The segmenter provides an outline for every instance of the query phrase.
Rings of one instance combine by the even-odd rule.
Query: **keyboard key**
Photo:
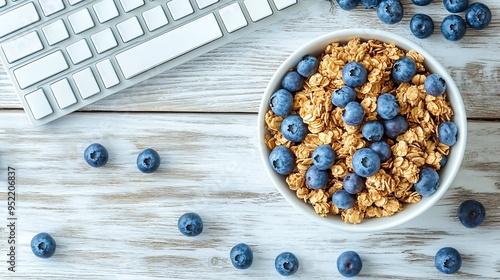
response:
[[[68,20],[69,20],[75,34],[78,34],[95,26],[92,18],[88,10],[86,8],[79,11],[68,16]]]
[[[198,6],[199,9],[203,9],[209,6],[218,2],[220,0],[196,0],[196,2]]]
[[[64,109],[76,103],[77,101],[72,88],[67,78],[58,81],[50,85],[51,90],[55,98],[60,109]]]
[[[34,84],[52,76],[61,72],[69,68],[67,63],[62,52],[59,50],[40,58],[13,71],[13,73],[20,87],[23,89]]]
[[[64,4],[62,0],[38,0],[43,12],[45,16],[49,16],[55,13],[64,9],[65,8]]]
[[[35,91],[25,95],[25,99],[33,116],[35,120],[41,119],[53,113],[53,110],[42,88]]]
[[[129,12],[145,4],[143,0],[120,0],[120,2],[125,12]]]
[[[272,15],[272,11],[267,0],[244,0],[244,3],[250,16],[252,20],[252,21],[256,22],[262,19],[271,15]]]
[[[28,3],[4,14],[0,15],[0,37],[2,37],[29,25],[40,20],[40,18],[32,1]]]
[[[42,30],[47,41],[49,45],[53,45],[62,41],[68,38],[69,38],[69,34],[63,21],[62,20],[58,20],[42,28]]]
[[[142,17],[143,17],[149,31],[153,31],[168,24],[168,20],[162,7],[161,6],[157,6],[153,8],[146,11],[142,13]]]
[[[94,76],[92,72],[91,68],[88,67],[72,75],[74,81],[82,98],[85,99],[90,97],[100,92],[100,89]]]
[[[99,21],[99,22],[103,23],[108,21],[120,15],[114,1],[112,0],[105,0],[93,5],[93,8]]]
[[[91,36],[91,39],[98,53],[102,53],[115,47],[119,45],[118,44],[115,38],[111,29],[112,28],[108,28],[95,34]]]
[[[189,1],[190,0],[173,0],[167,3],[167,4],[173,19],[176,20],[180,19],[188,15],[193,13],[194,11]]]
[[[90,49],[86,40],[82,39],[66,47],[66,50],[72,61],[75,65],[92,57],[92,53]]]
[[[72,6],[77,4],[85,0],[68,0],[69,4],[72,5]]]
[[[144,32],[136,16],[133,17],[120,23],[116,26],[121,37],[124,43],[132,40],[144,34]]]
[[[6,5],[7,4],[6,0],[0,0],[0,7],[2,7]]]
[[[238,3],[234,3],[230,5],[223,8],[219,10],[219,13],[226,28],[229,33],[233,32],[247,25],[248,24],[244,15]]]
[[[129,79],[141,73],[170,60],[182,54],[222,37],[222,33],[215,17],[213,13],[204,16],[152,39],[151,39],[120,53],[116,55],[116,59],[126,79]],[[184,40],[178,40],[181,36]],[[142,59],[137,59],[139,57]]]
[[[100,62],[96,64],[96,67],[101,78],[106,88],[109,88],[118,84],[119,83],[119,79],[115,70],[110,60],[106,58],[106,60]]]
[[[297,0],[273,0],[278,10],[282,10],[297,3]]]
[[[36,31],[34,31],[14,40],[7,43],[2,46],[3,51],[6,57],[8,62],[11,63],[43,49],[42,43]]]

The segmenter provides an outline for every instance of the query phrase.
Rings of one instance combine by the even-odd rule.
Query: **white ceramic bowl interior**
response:
[[[455,83],[444,67],[426,51],[421,47],[413,42],[400,36],[386,31],[370,29],[350,29],[333,32],[319,37],[302,46],[291,54],[281,65],[274,74],[265,90],[259,109],[258,124],[258,145],[263,163],[273,183],[288,202],[311,220],[343,231],[354,232],[372,232],[390,229],[407,222],[415,218],[434,205],[445,193],[454,179],[460,167],[465,151],[467,131],[467,122],[465,108],[459,91]],[[271,95],[280,88],[281,80],[285,73],[296,66],[303,56],[307,54],[318,56],[322,53],[327,45],[333,42],[345,42],[358,37],[364,40],[374,39],[394,44],[399,47],[406,50],[415,50],[425,58],[424,65],[429,72],[440,74],[445,80],[447,84],[447,96],[454,110],[453,120],[459,129],[456,144],[452,147],[449,155],[447,165],[439,171],[440,175],[440,184],[438,190],[431,196],[425,197],[417,204],[406,204],[404,210],[390,217],[365,219],[359,224],[347,224],[337,215],[330,215],[325,218],[316,214],[312,206],[305,203],[297,197],[294,191],[290,190],[285,181],[285,177],[275,172],[268,163],[269,150],[264,143],[264,135],[268,133],[265,127],[264,117],[269,108],[269,100]]]

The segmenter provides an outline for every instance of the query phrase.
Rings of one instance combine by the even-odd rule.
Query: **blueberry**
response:
[[[349,209],[353,207],[355,203],[356,199],[355,195],[351,194],[345,190],[337,190],[332,196],[332,201],[335,206],[340,209]]]
[[[292,172],[295,167],[295,157],[293,153],[292,153],[290,149],[281,145],[274,148],[271,152],[268,159],[271,166],[277,173],[282,175],[286,175]]]
[[[446,9],[447,10],[452,13],[457,13],[462,12],[466,10],[468,6],[468,0],[443,0],[443,4]]]
[[[398,115],[392,119],[388,120],[384,120],[383,125],[384,123],[385,135],[386,137],[394,139],[401,134],[402,134],[407,131],[408,127],[408,123],[407,119],[403,116],[402,115]]]
[[[383,119],[388,120],[392,119],[397,116],[398,113],[400,109],[400,106],[395,96],[391,94],[387,93],[380,95],[377,99],[377,106],[376,110],[378,115]]]
[[[379,142],[375,142],[370,145],[370,149],[371,149],[378,154],[381,161],[381,162],[385,162],[392,157],[392,152],[390,146],[387,142],[383,141],[377,141]]]
[[[95,167],[100,167],[104,166],[107,162],[109,157],[107,149],[105,147],[98,143],[94,143],[90,145],[89,145],[84,152],[84,158],[85,160],[90,166]]]
[[[378,6],[382,0],[360,0],[360,4],[365,8],[367,9],[374,8]]]
[[[466,32],[466,24],[462,17],[458,15],[452,14],[444,18],[440,26],[441,32],[446,39],[452,41],[457,41],[463,38]]]
[[[359,3],[359,0],[336,0],[341,9],[346,10],[351,10],[355,8],[356,8]]]
[[[312,157],[312,161],[315,166],[320,170],[326,170],[330,168],[333,164],[335,160],[335,152],[330,145],[321,145],[317,147],[313,150]]]
[[[324,187],[328,183],[329,179],[328,172],[324,170],[319,170],[315,165],[311,165],[306,172],[306,179],[307,185],[313,189],[320,189]]]
[[[278,255],[275,260],[275,267],[278,273],[283,276],[290,276],[296,273],[299,267],[299,262],[295,255],[293,253],[289,252],[283,252]]]
[[[440,167],[440,168],[444,168],[446,166],[447,162],[447,157],[446,155],[442,155],[442,157],[439,163]]]
[[[362,123],[364,116],[364,110],[362,106],[357,102],[356,101],[352,101],[347,104],[342,113],[342,118],[345,124],[353,126],[356,126]]]
[[[353,87],[358,87],[363,85],[367,80],[367,71],[365,67],[360,63],[356,62],[350,62],[345,65],[344,66],[342,70],[342,78],[344,82],[347,86]]]
[[[352,194],[356,194],[358,193],[364,188],[365,184],[365,179],[362,177],[354,173],[349,173],[344,177],[343,182],[343,187],[348,193]]]
[[[230,258],[232,263],[235,268],[240,269],[246,269],[250,267],[252,265],[253,261],[253,253],[251,249],[247,244],[243,243],[239,243],[232,248],[230,252]]]
[[[400,58],[393,64],[391,75],[392,79],[397,83],[399,83],[410,82],[416,73],[416,64],[412,58],[405,56]]]
[[[439,141],[444,144],[448,146],[451,146],[455,144],[457,140],[457,137],[458,129],[454,122],[449,121],[451,122],[444,122],[439,125],[438,130]]]
[[[421,39],[427,38],[432,35],[432,34],[434,30],[434,23],[431,17],[425,14],[415,14],[412,18],[410,22],[410,29],[413,35],[418,38]]]
[[[429,167],[426,167],[421,170],[419,175],[419,179],[414,185],[415,190],[422,196],[429,196],[433,194],[434,194],[438,187],[440,182],[439,179],[439,174],[433,169]]]
[[[362,261],[358,253],[357,253],[353,251],[344,251],[337,259],[337,268],[340,274],[345,277],[353,277],[359,274],[362,268]]]
[[[278,116],[285,116],[287,115],[291,112],[293,104],[293,98],[292,94],[288,91],[284,89],[279,89],[279,90],[272,94],[271,98],[270,99],[270,107],[273,112]]]
[[[56,243],[55,241],[50,234],[43,232],[39,233],[32,238],[31,243],[31,249],[35,256],[42,258],[49,258],[53,256],[55,252],[56,248]]]
[[[465,15],[465,19],[467,23],[472,29],[479,30],[486,28],[490,24],[492,16],[489,8],[486,4],[476,2],[470,5],[470,7],[466,10]]]
[[[201,218],[198,214],[190,212],[191,213],[186,213],[181,216],[178,220],[178,228],[181,233],[186,236],[193,237],[198,235],[202,233],[203,229],[203,222]]]
[[[308,131],[307,125],[304,123],[302,118],[298,115],[288,115],[282,122],[281,127],[281,131],[284,137],[288,140],[294,142],[301,142],[305,137]]]
[[[433,1],[431,0],[412,0],[413,4],[420,6],[424,6],[428,5]]]
[[[307,55],[302,58],[302,59],[297,65],[296,70],[301,76],[305,77],[309,77],[313,75],[317,71],[319,64],[319,59],[311,55]]]
[[[354,101],[355,101],[356,97],[356,92],[352,87],[346,86],[341,86],[343,87],[337,89],[332,92],[331,100],[333,105],[344,108],[349,102]]]
[[[377,15],[380,20],[384,23],[389,24],[394,24],[399,22],[402,20],[404,13],[403,6],[399,0],[384,0],[378,5],[377,10]]]
[[[460,254],[455,248],[449,247],[446,247],[439,249],[435,256],[435,267],[441,272],[448,274],[452,274],[456,272],[460,269],[462,263],[462,259]]]
[[[283,78],[281,82],[282,87],[292,93],[299,91],[302,89],[304,82],[304,78],[300,74],[295,71],[291,71],[287,73],[286,73]]]
[[[160,157],[158,153],[153,149],[151,148],[147,148],[140,153],[137,158],[137,167],[141,172],[146,173],[150,173],[154,172],[159,168],[160,164]]]
[[[362,128],[362,135],[369,141],[373,142],[380,141],[382,138],[384,134],[384,127],[379,121],[375,120],[373,121],[369,121],[364,124]]]
[[[470,200],[466,200],[461,203],[458,209],[457,214],[460,221],[465,227],[470,228],[474,228],[480,225],[483,221],[485,217],[485,208],[481,202],[471,199]]]
[[[364,177],[369,177],[375,175],[379,171],[380,167],[380,159],[377,153],[372,150],[368,148],[361,148],[355,152],[352,158],[352,165],[354,170],[357,175]]]
[[[427,94],[434,96],[439,96],[443,94],[446,90],[447,86],[445,80],[438,74],[432,74],[428,76],[427,76],[424,82],[424,89],[426,90]]]

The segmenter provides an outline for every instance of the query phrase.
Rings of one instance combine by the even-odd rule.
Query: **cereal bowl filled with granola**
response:
[[[421,47],[407,39],[385,31],[365,29],[336,31],[317,38],[292,53],[281,65],[271,79],[264,93],[259,111],[258,126],[258,144],[265,167],[273,183],[288,202],[312,220],[346,231],[357,232],[370,232],[384,230],[406,223],[426,211],[442,197],[453,181],[460,167],[465,150],[467,127],[464,105],[458,88],[444,67]]]

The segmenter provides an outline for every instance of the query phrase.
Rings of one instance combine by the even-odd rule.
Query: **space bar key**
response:
[[[162,64],[196,48],[206,44],[218,38],[222,37],[222,33],[215,17],[213,13],[211,13],[168,32],[137,45],[116,55],[116,59],[121,70],[125,78],[129,79],[137,75],[154,67]]]

